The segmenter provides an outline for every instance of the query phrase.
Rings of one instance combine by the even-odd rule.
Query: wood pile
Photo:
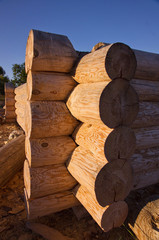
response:
[[[26,159],[24,165],[25,200],[28,218],[34,218],[72,207],[81,203],[104,231],[108,231],[114,227],[118,227],[122,225],[128,215],[128,207],[125,199],[130,191],[159,182],[159,158],[159,97],[158,93],[159,85],[156,80],[159,76],[159,55],[135,50],[122,43],[106,44],[100,43],[95,46],[91,53],[78,55],[66,36],[53,34],[32,30],[29,35],[27,43],[25,63],[27,75],[27,83],[16,89],[16,108],[17,120],[25,131],[25,145]]]
[[[15,96],[14,89],[15,89],[13,84],[11,83],[5,83],[5,122],[11,123],[16,121],[15,106]]]
[[[65,36],[31,30],[27,42],[25,64],[27,76],[27,83],[20,86],[15,90],[16,96],[16,108],[17,120],[20,125],[25,131],[25,147],[26,159],[24,165],[24,180],[25,190],[24,188],[26,207],[29,220],[30,219],[56,212],[79,204],[78,201],[70,190],[76,185],[76,181],[69,173],[65,165],[66,161],[76,147],[76,144],[70,136],[73,132],[79,123],[71,114],[67,108],[65,103],[68,96],[76,85],[76,83],[71,76],[70,72],[77,58],[77,54],[68,38]]]

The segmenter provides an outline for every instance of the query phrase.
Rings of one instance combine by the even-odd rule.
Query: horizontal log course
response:
[[[105,206],[117,201],[123,200],[128,194],[131,189],[132,185],[132,170],[130,164],[127,160],[119,159],[116,161],[112,161],[111,163],[107,163],[107,161],[105,158],[101,159],[97,159],[90,151],[79,146],[74,151],[70,159],[67,163],[67,169],[71,174],[81,185],[85,186],[96,199],[101,206]]]
[[[28,220],[29,219],[34,219],[43,216],[47,215],[64,210],[65,209],[71,208],[71,207],[79,205],[79,202],[72,192],[68,191],[63,192],[36,199],[28,199],[27,192],[25,188],[24,189],[24,197],[27,213]]]
[[[4,88],[5,93],[14,93],[14,89],[15,89],[14,85],[10,82],[6,82]]]
[[[26,135],[31,138],[42,138],[55,136],[68,135],[72,134],[72,133],[79,123],[78,122],[71,114],[67,108],[65,103],[63,102],[53,101],[38,101],[34,102],[27,102],[26,107],[26,114],[25,112],[26,120]]]
[[[158,234],[159,229],[158,225],[159,207],[159,195],[155,194],[145,199],[141,199],[140,201],[133,201],[133,203],[129,204],[131,213],[131,217],[130,215],[128,219],[128,224],[132,231],[134,232],[138,239],[147,240],[151,239],[156,240],[158,240],[159,232]]]
[[[158,81],[154,81],[144,80],[141,81],[141,79],[132,79],[130,82],[131,86],[134,88],[137,93],[139,97],[139,100],[142,101],[149,101],[151,102],[155,101],[159,101],[159,83]]]
[[[117,78],[121,78],[129,80],[132,79],[135,73],[136,67],[136,59],[134,54],[130,47],[122,43],[116,43],[109,45],[105,46],[97,51],[95,51],[86,55],[82,58],[80,60],[75,70],[74,77],[75,80],[80,83],[87,83],[96,82],[109,81],[113,80]]]
[[[27,160],[25,160],[24,167],[24,184],[27,191],[28,199],[30,199],[42,197],[56,193],[72,189],[76,184],[77,183],[76,181],[70,174],[67,170],[65,166],[60,164],[56,165],[53,165],[34,168],[30,168]]]
[[[132,50],[135,55],[137,63],[135,74],[135,76],[134,77],[138,79],[158,81],[159,77],[159,67],[158,69],[159,63],[159,54],[149,52],[133,49]],[[108,44],[110,43],[99,42],[93,47],[92,51],[100,50],[106,46],[110,45]]]
[[[110,128],[114,128],[120,125],[127,125],[125,126],[131,125],[136,118],[138,111],[138,97],[135,91],[126,80],[121,79],[117,79],[109,83],[107,82],[103,82],[83,84],[79,84],[73,91],[67,101],[67,106],[74,117],[83,122],[87,122],[91,124],[98,123],[102,122]]]
[[[5,118],[14,119],[16,118],[16,115],[15,110],[8,110],[6,107],[5,114]]]
[[[4,186],[23,166],[25,158],[25,148],[24,150],[25,143],[24,145],[25,140],[25,136],[23,135],[20,136],[0,148],[0,187]]]
[[[159,120],[159,102],[140,102],[139,105],[139,111],[137,116],[131,127],[134,128],[141,128],[145,127],[158,126]]]
[[[63,35],[61,35],[50,33],[40,31],[36,30],[31,30],[28,38],[26,47],[25,66],[26,74],[29,70],[36,71],[45,71],[66,72],[66,73],[70,72],[78,56],[71,43],[67,37]]]
[[[28,89],[27,87],[28,95],[28,100],[34,101],[41,100],[65,100],[76,85],[76,83],[72,77],[70,75],[61,73],[43,72],[33,72],[29,71],[27,78],[27,83]]]
[[[5,96],[5,104],[7,107],[10,106],[15,106],[15,98],[13,97],[9,97]]]
[[[26,101],[28,96],[27,95],[27,83],[25,83],[21,85],[16,88],[15,87],[14,93],[15,91],[15,100],[18,102],[25,102]]]
[[[84,123],[78,127],[77,128],[73,134],[73,137],[76,143],[81,146],[91,151],[96,157],[101,159],[106,158],[108,162],[120,158],[124,159],[128,159],[131,157],[135,150],[136,146],[136,138],[134,132],[130,128],[122,126],[115,129],[114,130],[109,128],[103,124],[99,125],[91,124]]]
[[[97,202],[95,199],[85,187],[81,186],[77,186],[73,191],[76,197],[82,204],[87,210],[93,218],[98,224],[102,229],[103,231],[107,232],[111,230],[112,228],[119,227],[123,224],[128,214],[128,207],[125,201],[119,201],[105,207],[101,207]]]
[[[26,136],[25,143],[25,147],[26,157],[29,163],[30,168],[31,167],[37,167],[50,165],[59,164],[64,164],[68,159],[73,151],[76,147],[76,145],[72,138],[68,136],[61,136],[57,137],[53,137],[36,139],[30,139]]]
[[[6,111],[10,112],[11,111],[15,111],[15,106],[14,105],[12,106],[7,106]]]
[[[16,118],[6,118],[5,121],[7,123],[15,123],[16,122]]]
[[[15,103],[15,108],[16,110],[15,111],[19,112],[18,111],[22,113],[23,114],[25,114],[25,111],[26,101],[22,102],[19,102],[19,101]]]

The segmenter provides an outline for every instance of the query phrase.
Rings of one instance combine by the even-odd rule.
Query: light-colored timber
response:
[[[16,88],[15,87],[14,93],[15,91],[15,99],[17,102],[21,102],[21,103],[26,101],[27,99],[27,83],[25,83],[21,85]]]
[[[20,136],[0,148],[0,187],[4,186],[23,166],[25,158],[25,143],[24,145],[25,140],[25,136],[23,135]]]
[[[79,183],[87,188],[90,192],[97,200],[99,204],[103,207],[115,201],[123,200],[128,194],[131,189],[132,185],[132,170],[129,161],[122,159],[117,159],[117,161],[112,161],[109,164],[105,158],[101,159],[97,159],[90,151],[80,146],[74,150],[74,151],[69,160],[67,164],[67,169],[71,174]]]
[[[159,195],[155,194],[157,195],[152,195],[152,196],[146,199],[143,199],[130,205],[130,208],[132,213],[128,220],[128,224],[132,231],[134,232],[138,239],[145,240],[158,240],[159,238],[159,224],[158,220],[159,212]]]
[[[68,136],[61,136],[57,137],[51,137],[35,139],[30,139],[26,136],[25,143],[25,147],[26,157],[29,163],[30,167],[37,167],[50,165],[59,164],[64,164],[68,159],[73,151],[76,147],[76,145],[72,138]]]
[[[82,204],[87,210],[93,218],[104,231],[107,232],[111,230],[112,228],[116,227],[120,227],[124,222],[127,216],[128,212],[128,207],[125,201],[119,201],[105,207],[101,207],[95,199],[91,194],[85,187],[81,186],[77,186],[73,191],[76,197]]]
[[[86,55],[82,58],[81,59],[78,64],[75,71],[74,78],[77,82],[81,83],[100,82],[105,81],[109,81],[113,80],[117,78],[121,78],[129,80],[133,78],[136,68],[136,59],[134,54],[132,50],[126,45],[122,43],[115,43],[110,45],[109,45],[102,48],[97,51],[95,51]]]
[[[74,140],[77,144],[91,151],[96,157],[96,158],[100,158],[102,159],[106,157],[107,160],[110,161],[118,159],[118,158],[129,159],[134,152],[136,147],[136,140],[134,132],[130,128],[122,126],[115,129],[114,130],[109,128],[103,124],[99,125],[93,124],[94,125],[85,123],[77,127],[73,135]]]
[[[136,118],[138,111],[138,97],[134,89],[130,85],[128,81],[121,79],[117,79],[109,83],[107,82],[100,82],[96,83],[80,84],[74,89],[69,98],[67,102],[67,106],[74,117],[83,122],[87,122],[91,124],[103,122],[106,125],[111,128],[114,128],[120,125],[127,125],[125,126],[131,125]]]
[[[27,160],[25,160],[24,167],[24,184],[27,191],[28,198],[30,199],[42,197],[56,193],[72,189],[76,184],[75,180],[70,174],[67,170],[65,166],[60,164],[47,166],[32,168],[29,167],[29,164]]]
[[[26,126],[26,134],[28,137],[35,138],[42,138],[55,136],[68,135],[72,134],[72,133],[77,125],[78,125],[78,121],[71,115],[64,102],[56,101],[40,101],[30,102],[28,101],[26,105],[26,115],[25,113],[26,118],[25,120]]]
[[[27,78],[27,83],[28,89],[27,87],[28,95],[28,100],[34,101],[41,100],[65,100],[69,95],[73,89],[76,85],[76,83],[70,75],[61,73],[43,72],[33,72],[29,71]]]
[[[66,73],[70,72],[77,58],[77,54],[68,38],[66,37],[67,36],[50,33],[40,31],[36,30],[31,30],[29,34],[26,47],[25,66],[26,74],[29,70],[36,71],[45,71],[66,72]]]
[[[26,206],[27,214],[28,219],[34,219],[38,217],[44,216],[50,214],[61,211],[68,208],[79,205],[79,202],[73,194],[72,192],[68,191],[63,192],[36,199],[28,199],[26,189],[24,189],[24,197]]]

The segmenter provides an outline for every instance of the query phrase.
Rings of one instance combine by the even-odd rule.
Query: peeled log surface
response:
[[[135,55],[137,63],[135,74],[135,78],[141,79],[145,80],[145,79],[149,80],[158,81],[159,77],[159,54],[148,52],[143,51],[139,50],[132,49]],[[95,51],[109,45],[109,43],[99,42],[93,47],[92,51]]]
[[[105,158],[101,159],[97,159],[90,151],[83,148],[79,145],[74,151],[67,165],[68,170],[71,174],[79,183],[87,188],[90,192],[97,200],[99,204],[103,207],[115,201],[119,201],[124,199],[128,194],[131,189],[132,185],[132,170],[130,164],[127,160],[119,159],[115,160],[108,164]]]
[[[159,124],[159,102],[140,102],[139,105],[139,111],[135,121],[133,123],[131,127],[134,128],[141,128],[145,127],[158,126]]]
[[[7,94],[5,97],[5,105],[8,106],[15,106],[15,101],[14,96],[12,97],[7,97]]]
[[[25,136],[23,135],[20,136],[0,148],[0,187],[4,186],[23,166],[25,158],[25,148],[24,150],[25,143],[24,145],[25,140]]]
[[[137,79],[132,79],[130,82],[131,86],[134,88],[137,93],[139,97],[139,100],[142,101],[159,101],[159,82],[157,81],[153,81]]]
[[[73,191],[76,197],[82,204],[87,210],[93,218],[98,224],[102,229],[103,231],[107,232],[111,230],[112,228],[119,227],[123,224],[128,214],[128,207],[125,201],[119,201],[105,207],[101,207],[95,199],[85,187],[81,186],[77,186]]]
[[[144,128],[134,129],[134,130],[136,138],[136,149],[143,149],[159,146],[159,126],[155,126],[153,127]]]
[[[6,82],[8,83],[5,83],[5,90],[4,88],[5,93],[14,93],[14,89],[15,89],[14,85],[10,82]]]
[[[72,138],[68,136],[58,136],[60,137],[55,137],[36,139],[30,139],[26,136],[25,143],[25,147],[26,157],[29,163],[30,167],[37,167],[49,165],[58,164],[64,164],[68,159],[73,151],[76,147],[76,145]]]
[[[81,59],[78,64],[75,71],[74,78],[77,82],[82,83],[100,82],[105,81],[109,81],[113,80],[117,78],[121,78],[129,80],[132,79],[135,73],[136,67],[136,59],[134,54],[130,47],[122,43],[115,43],[110,45],[109,45],[102,48],[86,55],[82,58]]]
[[[128,159],[131,157],[135,150],[136,146],[136,140],[134,132],[130,128],[122,126],[115,129],[114,130],[109,128],[103,124],[99,125],[95,125],[84,123],[76,129],[73,135],[73,137],[76,143],[81,146],[91,151],[96,157],[96,158],[100,158],[102,159],[106,157],[106,158],[108,162],[120,158],[124,159]]]
[[[135,54],[137,62],[137,66],[135,74],[135,78],[141,79],[154,80],[158,81],[159,79],[159,54],[147,52],[142,51],[138,50],[133,50]]]
[[[18,116],[17,115],[16,120],[19,125],[24,131],[25,133],[26,131],[25,125],[26,126],[25,122],[25,118]],[[14,121],[15,121],[15,120],[14,119]]]
[[[50,33],[40,31],[36,30],[31,30],[28,38],[26,47],[25,66],[26,74],[29,70],[36,71],[45,71],[66,72],[70,72],[77,58],[77,54],[67,36]]]
[[[36,199],[28,199],[27,192],[25,188],[24,191],[24,196],[28,219],[34,219],[38,217],[45,216],[53,213],[58,212],[71,207],[79,205],[79,203],[75,196],[70,191],[66,191],[61,193],[58,193],[44,197]]]
[[[30,199],[42,197],[56,193],[72,189],[76,184],[75,180],[70,174],[67,170],[65,166],[60,164],[56,165],[53,165],[34,168],[30,168],[27,160],[25,160],[24,167],[24,184],[27,191],[28,198]]]
[[[76,83],[70,75],[66,74],[59,73],[39,72],[33,72],[29,71],[27,78],[28,94],[28,100],[34,101],[41,100],[65,100],[76,85]]]
[[[138,239],[145,240],[158,240],[159,238],[159,225],[158,221],[159,211],[159,195],[152,195],[152,196],[148,198],[143,200],[143,199],[138,202],[133,202],[132,206],[131,204],[130,207],[131,213],[132,213],[128,220],[128,224],[132,231],[134,232]]]
[[[23,102],[27,100],[27,83],[25,83],[21,85],[16,88],[15,87],[14,93],[15,91],[15,100],[18,102]]]
[[[8,118],[12,119],[16,118],[16,115],[15,110],[8,111],[8,109],[6,107],[5,113],[5,117]]]
[[[126,80],[121,79],[117,79],[109,83],[107,82],[103,82],[84,84],[80,84],[74,89],[69,98],[67,102],[68,107],[73,116],[83,122],[87,122],[92,124],[97,122],[98,124],[102,122],[110,128],[114,128],[120,125],[125,125],[127,126],[132,124],[136,117],[138,112],[138,96],[134,90]]]
[[[68,135],[72,134],[72,133],[77,125],[78,125],[78,121],[73,117],[67,108],[65,103],[63,102],[43,101],[38,101],[34,102],[27,102],[26,107],[26,135],[31,138],[42,138],[55,136]]]

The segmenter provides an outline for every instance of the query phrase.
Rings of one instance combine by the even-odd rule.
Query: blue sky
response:
[[[93,0],[82,0],[78,1],[74,0],[27,0],[0,0],[0,64],[4,69],[9,77],[12,78],[12,64],[18,63],[19,64],[24,62],[25,58],[25,51],[28,34],[31,29],[36,29],[53,33],[62,34],[67,35],[76,50],[85,51],[90,51],[95,44],[101,41],[111,43],[118,42],[122,42],[129,45],[132,48],[158,53],[159,53],[159,0]]]

